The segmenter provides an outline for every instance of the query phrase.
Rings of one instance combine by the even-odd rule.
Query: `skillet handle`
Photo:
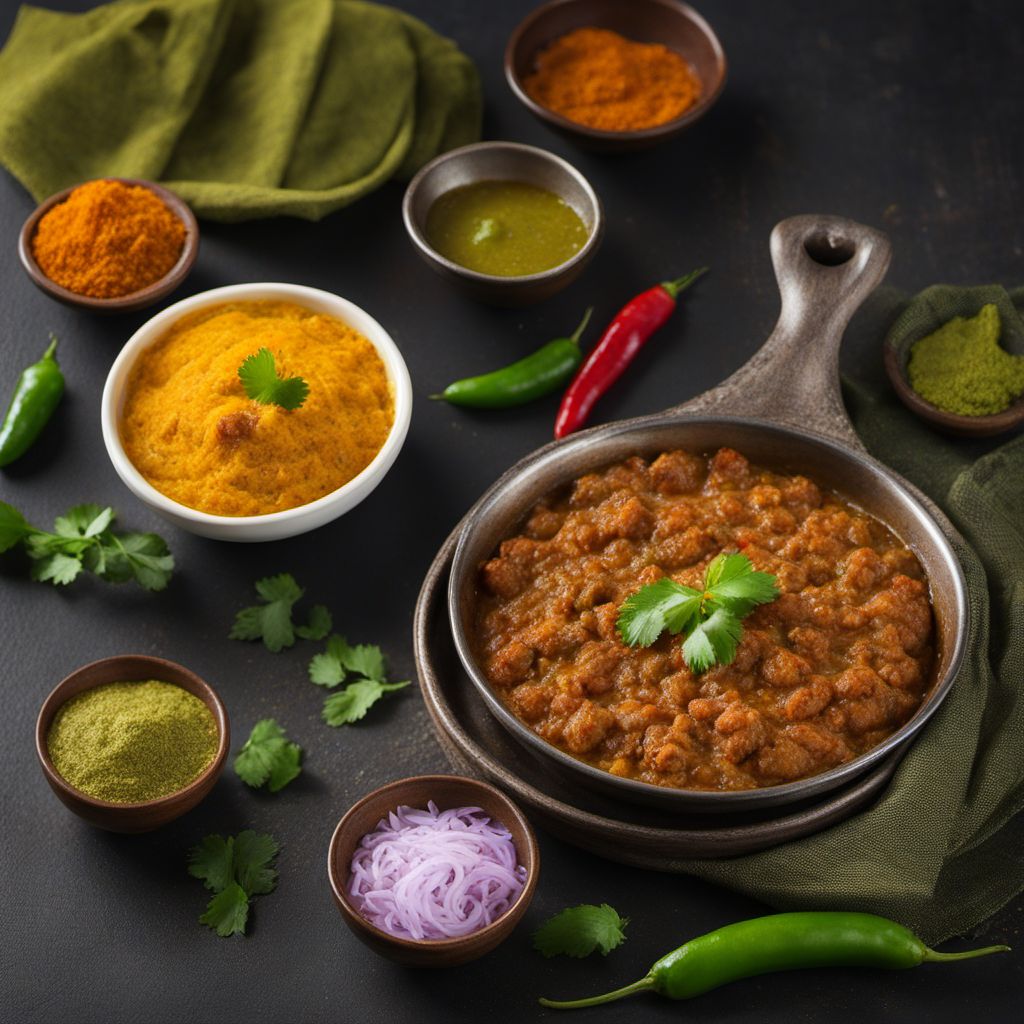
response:
[[[718,386],[678,407],[678,411],[723,414],[756,418],[812,430],[863,450],[846,412],[840,393],[838,363],[839,347],[849,319],[886,274],[892,250],[884,233],[847,219],[823,215],[801,215],[778,222],[771,235],[771,253],[782,301],[781,315],[770,337],[750,360]]]

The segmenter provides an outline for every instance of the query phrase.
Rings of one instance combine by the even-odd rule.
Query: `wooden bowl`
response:
[[[70,306],[105,313],[125,313],[138,311],[155,303],[175,290],[187,277],[198,255],[199,241],[199,229],[195,216],[189,206],[178,196],[157,184],[146,180],[126,178],[100,178],[149,189],[185,224],[186,236],[179,259],[166,275],[144,288],[126,295],[112,298],[100,298],[83,295],[59,285],[45,274],[34,259],[31,242],[40,219],[52,208],[67,199],[76,186],[61,191],[42,202],[26,220],[20,232],[18,249],[21,263],[29,277],[38,288],[51,297]]]
[[[693,8],[677,0],[568,0],[552,0],[532,11],[513,32],[506,47],[504,65],[506,78],[513,92],[534,116],[572,141],[588,149],[607,152],[627,151],[647,148],[679,134],[703,116],[717,100],[726,82],[727,64],[722,46],[708,23]],[[543,106],[527,94],[523,80],[534,70],[537,54],[559,37],[584,26],[609,29],[637,42],[662,44],[679,53],[692,67],[701,81],[702,90],[697,102],[679,117],[651,128],[627,131],[607,131],[581,125]]]
[[[407,966],[428,967],[448,967],[466,963],[487,954],[508,937],[524,914],[533,897],[539,873],[539,852],[531,826],[517,806],[497,789],[486,783],[465,777],[441,774],[418,776],[394,781],[372,792],[353,805],[340,821],[331,840],[328,858],[328,874],[335,901],[347,925],[359,939],[380,955]],[[519,864],[526,868],[527,875],[523,890],[510,908],[490,925],[466,936],[440,940],[412,940],[395,937],[371,924],[359,913],[348,895],[351,859],[361,839],[374,830],[381,819],[401,805],[424,808],[431,799],[442,810],[463,806],[479,806],[493,819],[503,824],[512,835]]]
[[[125,833],[139,833],[153,830],[180,816],[197,805],[212,789],[224,766],[230,746],[230,729],[226,709],[212,687],[193,672],[171,661],[144,655],[122,655],[103,659],[81,667],[62,680],[43,703],[36,723],[36,751],[44,774],[51,788],[65,806],[91,824],[109,831]],[[96,799],[71,786],[56,770],[50,758],[47,746],[47,734],[57,712],[66,701],[89,689],[112,682],[129,681],[146,681],[153,679],[179,686],[201,699],[211,711],[217,724],[219,743],[214,759],[201,775],[183,789],[158,799],[137,803],[115,803]]]
[[[1024,424],[1024,395],[1020,396],[1011,406],[1001,412],[989,415],[971,416],[951,413],[941,409],[924,399],[913,389],[908,380],[905,357],[887,339],[883,349],[883,359],[886,372],[898,397],[907,408],[942,432],[955,436],[981,438],[993,436],[1007,432]]]

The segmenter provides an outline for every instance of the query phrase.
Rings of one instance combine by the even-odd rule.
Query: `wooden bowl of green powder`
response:
[[[37,716],[36,749],[43,772],[56,795],[68,808],[93,825],[115,832],[135,833],[152,830],[185,813],[200,802],[212,788],[224,766],[231,741],[227,712],[214,690],[196,674],[175,663],[151,656],[123,655],[96,661],[71,673],[49,695]]]

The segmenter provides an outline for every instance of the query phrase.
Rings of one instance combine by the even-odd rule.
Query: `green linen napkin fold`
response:
[[[891,324],[890,340],[900,345],[932,330],[955,315],[973,315],[984,301],[1012,302],[1014,317],[1024,310],[1024,288],[1008,293],[1000,288],[971,289],[944,287],[928,289],[910,301],[890,288],[878,292],[850,329],[863,340],[847,337],[867,357],[846,384],[845,397],[857,431],[872,454],[918,486],[942,507],[966,541],[955,544],[967,581],[972,616],[965,664],[945,701],[902,762],[890,786],[871,809],[821,833],[763,852],[728,860],[685,862],[685,869],[786,909],[859,909],[898,919],[932,944],[975,927],[1024,888],[1024,816],[1011,820],[1024,806],[1024,435],[999,445],[953,440],[938,434],[902,406],[880,372],[880,342]]]
[[[67,186],[101,176],[143,177],[163,182],[187,200],[199,215],[223,222],[286,214],[314,220],[355,200],[394,176],[407,177],[439,152],[480,138],[481,96],[475,67],[452,43],[407,14],[380,5],[349,0],[120,0],[73,16],[23,6],[0,57],[0,161],[39,200]]]

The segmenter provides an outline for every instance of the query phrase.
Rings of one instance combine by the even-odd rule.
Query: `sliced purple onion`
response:
[[[364,836],[352,857],[349,894],[358,910],[370,923],[396,937],[420,940],[434,940],[464,936],[487,926],[509,909],[525,885],[526,869],[518,863],[511,835],[503,825],[490,819],[480,807],[463,807],[440,812],[431,800],[425,810],[402,806],[379,822],[375,831]]]

